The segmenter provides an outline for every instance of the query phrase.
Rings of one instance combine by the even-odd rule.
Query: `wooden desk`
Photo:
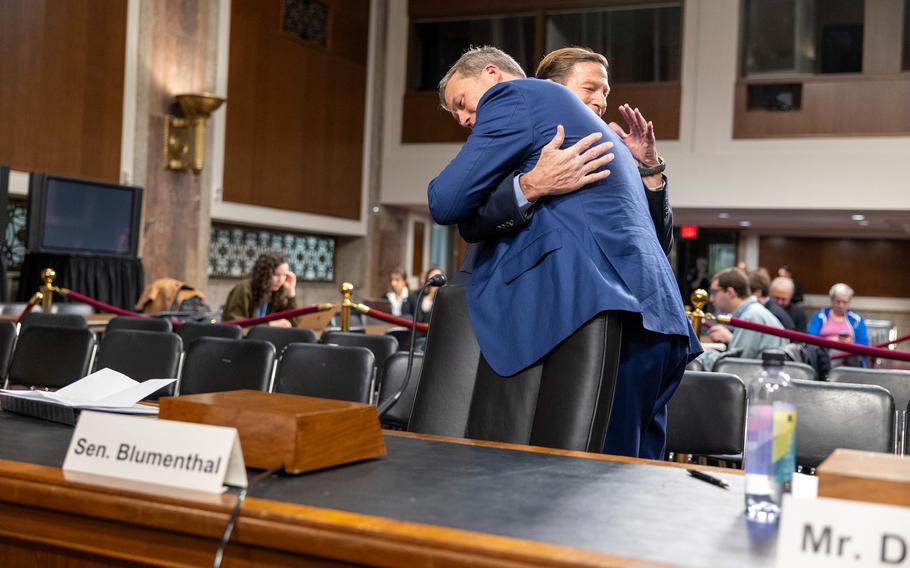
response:
[[[83,317],[85,317],[89,328],[95,331],[103,331],[111,319],[116,316],[112,314],[91,314]],[[10,321],[14,323],[18,320],[18,315],[0,315],[0,321]]]
[[[674,465],[571,452],[387,433],[388,458],[297,476],[275,476],[252,488],[227,551],[225,566],[349,565],[402,566],[612,566],[668,564],[702,566],[773,566],[776,534],[749,533],[743,514],[742,477],[726,472],[733,488],[729,492],[694,479]],[[167,566],[210,565],[234,499],[233,494],[210,496],[164,489],[154,494],[67,481],[59,467],[72,432],[69,427],[0,412],[0,557],[6,565],[47,565],[64,558],[78,566],[120,565],[127,562]]]

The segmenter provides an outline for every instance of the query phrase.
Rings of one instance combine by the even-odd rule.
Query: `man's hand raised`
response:
[[[610,174],[609,170],[597,171],[611,162],[615,158],[613,153],[604,154],[614,146],[611,141],[594,146],[602,137],[601,132],[590,134],[568,148],[561,149],[565,136],[563,126],[558,125],[555,137],[542,149],[539,160],[533,169],[519,178],[519,185],[526,198],[532,202],[544,197],[561,195],[573,192],[587,185],[607,178]]]

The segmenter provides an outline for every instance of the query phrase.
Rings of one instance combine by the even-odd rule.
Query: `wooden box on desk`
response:
[[[842,449],[838,449],[819,466],[817,475],[819,479],[818,493],[820,497],[826,497],[904,506],[910,506],[910,457],[881,453]]]
[[[376,409],[369,405],[350,402],[249,390],[161,398],[159,418],[231,427],[237,428],[246,465],[266,469],[281,466],[289,473],[300,473],[367,459],[386,456],[386,450]]]

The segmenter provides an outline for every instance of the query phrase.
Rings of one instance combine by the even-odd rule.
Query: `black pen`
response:
[[[729,484],[726,480],[703,472],[698,470],[691,469],[687,469],[687,472],[693,477],[724,489],[729,489]]]

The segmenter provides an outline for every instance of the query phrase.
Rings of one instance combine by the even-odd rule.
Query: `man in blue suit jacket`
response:
[[[622,353],[614,412],[611,427],[606,452],[660,458],[664,448],[666,404],[681,378],[686,362],[701,351],[685,316],[672,270],[657,240],[635,162],[617,136],[567,89],[550,82],[524,78],[523,70],[509,56],[493,48],[478,48],[463,55],[440,84],[441,99],[459,122],[473,131],[459,154],[429,186],[429,206],[435,221],[444,224],[458,223],[474,216],[492,188],[513,171],[530,171],[544,145],[552,139],[558,123],[564,125],[568,144],[595,130],[614,143],[615,156],[609,177],[584,189],[537,204],[534,222],[484,248],[478,257],[468,292],[468,310],[480,348],[490,366],[500,375],[511,376],[534,363],[597,314],[606,310],[624,311]]]

